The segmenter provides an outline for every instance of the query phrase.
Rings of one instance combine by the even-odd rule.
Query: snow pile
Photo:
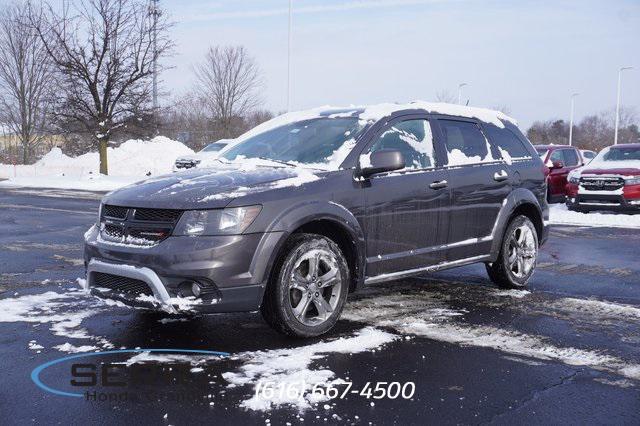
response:
[[[585,226],[590,227],[608,227],[629,228],[640,229],[640,214],[632,215],[597,212],[582,213],[568,210],[566,206],[562,204],[555,204],[550,205],[549,220],[549,224]]]
[[[284,405],[292,405],[300,410],[309,409],[312,405],[330,399],[323,393],[312,393],[314,386],[323,386],[339,384],[342,380],[334,378],[336,373],[327,369],[310,369],[312,362],[323,359],[329,354],[351,354],[371,351],[395,340],[397,336],[372,327],[363,328],[353,336],[340,338],[295,348],[242,353],[231,358],[245,361],[238,371],[223,373],[222,377],[230,383],[229,387],[242,386],[253,383],[255,389],[276,385],[285,389],[298,387],[299,392],[274,392],[270,394],[263,392],[253,392],[252,396],[240,404],[244,408],[263,411]]]
[[[61,152],[60,148],[55,147],[39,161],[33,165],[24,165],[16,166],[0,164],[0,177],[10,178],[0,186],[23,187],[62,188],[105,191],[115,189],[142,179],[150,175],[157,175],[170,173],[177,156],[193,154],[193,151],[181,143],[162,136],[158,136],[149,141],[141,140],[129,140],[114,148],[108,148],[107,153],[109,169],[109,176],[99,175],[99,152],[92,152],[76,157],[70,157]]]

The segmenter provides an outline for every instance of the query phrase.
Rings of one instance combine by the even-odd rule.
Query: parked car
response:
[[[232,140],[230,139],[220,139],[222,140],[209,144],[198,152],[192,155],[188,155],[177,158],[174,164],[173,171],[180,171],[196,167],[203,161],[215,160],[220,153]]]
[[[523,288],[534,272],[539,246],[546,240],[548,212],[543,164],[530,143],[505,114],[482,109],[435,103],[413,103],[342,109],[317,109],[278,117],[255,128],[222,153],[220,168],[196,169],[149,180],[114,191],[103,198],[96,224],[85,235],[84,258],[87,270],[86,288],[99,296],[175,312],[217,313],[260,310],[266,321],[275,329],[291,336],[317,336],[330,330],[339,318],[349,293],[367,285],[479,262],[485,263],[488,275],[499,287]]]
[[[579,211],[604,210],[640,211],[640,144],[621,144],[608,147],[602,151],[587,165],[570,173],[568,184],[566,185],[567,205],[570,209]]]
[[[548,187],[547,196],[548,203],[565,202],[565,188],[569,172],[585,164],[579,150],[573,146],[565,145],[534,145],[539,156],[549,170],[547,178]]]
[[[580,150],[580,152],[584,161],[585,165],[586,164],[594,158],[598,154],[594,151],[590,150]]]

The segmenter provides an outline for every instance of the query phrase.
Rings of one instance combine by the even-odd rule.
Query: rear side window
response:
[[[378,139],[371,148],[369,152],[374,152],[379,150],[388,149],[400,150],[405,158],[405,165],[407,169],[420,169],[431,168],[435,166],[433,144],[433,138],[430,123],[424,119],[416,119],[403,121],[392,125],[381,134]]]
[[[446,148],[448,157],[448,165],[451,166],[487,162],[495,160],[490,151],[488,143],[484,136],[476,124],[472,122],[449,120],[438,120],[443,133]]]
[[[514,159],[531,158],[531,154],[527,149],[524,143],[510,130],[506,128],[499,128],[493,125],[490,125],[485,127],[490,140],[497,148],[504,159]]]

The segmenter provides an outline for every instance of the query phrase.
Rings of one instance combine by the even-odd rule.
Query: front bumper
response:
[[[583,194],[577,193],[575,195],[567,197],[566,204],[568,208],[582,210],[605,210],[627,212],[640,211],[640,199],[627,199],[622,195]]]
[[[119,300],[131,305],[150,307],[173,313],[183,311],[202,313],[214,313],[254,311],[259,308],[270,271],[271,258],[282,236],[281,232],[226,236],[204,237],[170,237],[156,245],[148,247],[110,243],[100,239],[98,229],[94,226],[85,235],[84,257],[87,275],[86,288],[99,297]],[[184,296],[181,290],[185,283],[199,283],[206,291],[207,297]],[[115,282],[124,282],[124,287],[112,286],[105,288],[101,285],[105,276],[113,278]],[[136,293],[130,283],[142,286],[141,282],[145,284],[146,294]]]

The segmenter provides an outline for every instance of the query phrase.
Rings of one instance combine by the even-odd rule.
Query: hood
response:
[[[628,167],[618,168],[614,167],[610,168],[603,167],[602,163],[595,166],[585,166],[581,171],[582,175],[588,174],[595,175],[608,175],[631,176],[640,176],[640,168],[626,168]]]
[[[219,165],[215,169],[211,168],[191,169],[187,171],[156,177],[130,185],[107,194],[103,199],[104,203],[130,207],[180,209],[192,209],[223,208],[234,199],[252,193],[289,186],[298,186],[305,182],[318,179],[316,175],[307,169],[287,167],[256,167],[248,170],[236,165]]]

